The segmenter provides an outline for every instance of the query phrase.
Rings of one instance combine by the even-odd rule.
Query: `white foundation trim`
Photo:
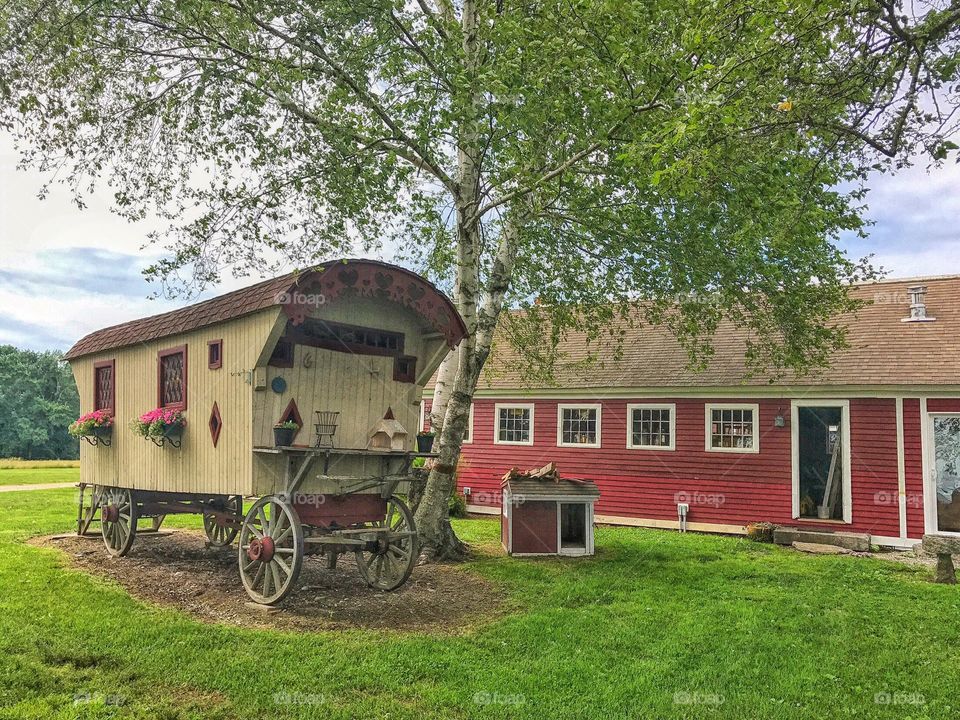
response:
[[[594,514],[594,523],[622,526],[669,530],[678,530],[678,521],[674,520],[652,519]],[[741,525],[689,522],[687,526],[688,530],[699,532],[734,535],[746,535],[746,527]],[[902,538],[874,535],[870,535],[872,544],[901,549],[909,549],[921,543],[920,539]],[[501,511],[497,507],[473,505],[467,505],[469,513],[491,515],[500,515]]]

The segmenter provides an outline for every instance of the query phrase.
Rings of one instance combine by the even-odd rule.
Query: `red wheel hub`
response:
[[[101,521],[114,523],[118,521],[120,513],[118,505],[104,505],[101,509]]]
[[[270,562],[274,556],[275,552],[275,543],[271,537],[267,536],[261,539],[253,538],[247,551],[247,556],[251,561],[260,560],[264,562]]]

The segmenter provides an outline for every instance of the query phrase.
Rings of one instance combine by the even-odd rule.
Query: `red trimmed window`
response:
[[[401,382],[414,383],[416,379],[416,364],[417,358],[414,356],[400,356],[395,358],[394,363],[394,367],[393,380]]]
[[[115,360],[111,360],[94,363],[94,387],[93,410],[107,410],[112,414],[115,409]]]
[[[222,347],[223,343],[222,339],[208,341],[208,369],[218,369],[222,367],[223,360],[222,357]]]
[[[187,349],[185,345],[158,352],[158,407],[186,410],[187,398]]]

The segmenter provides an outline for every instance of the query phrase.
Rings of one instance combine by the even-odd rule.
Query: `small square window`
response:
[[[496,407],[496,426],[494,442],[500,444],[533,445],[533,404],[515,405],[498,405]]]
[[[413,356],[400,356],[395,358],[394,363],[394,370],[393,379],[399,382],[414,383],[416,379],[416,364],[417,358]]]
[[[759,407],[755,405],[706,405],[706,421],[707,428],[706,447],[707,451],[723,452],[754,453],[759,452],[758,421]]]
[[[219,340],[213,340],[208,342],[208,369],[218,369],[222,367],[222,346],[223,342],[220,338]]]
[[[671,450],[675,449],[674,428],[675,404],[637,404],[627,406],[627,448],[636,449]]]
[[[599,404],[585,405],[562,405],[558,405],[558,446],[571,446],[600,447],[600,422],[601,408]]]

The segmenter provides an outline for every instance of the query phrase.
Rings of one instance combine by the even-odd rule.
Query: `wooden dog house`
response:
[[[581,556],[594,554],[594,506],[601,494],[593,481],[561,478],[553,463],[525,474],[513,469],[505,475],[502,484],[501,540],[504,548],[510,555],[564,555]]]

